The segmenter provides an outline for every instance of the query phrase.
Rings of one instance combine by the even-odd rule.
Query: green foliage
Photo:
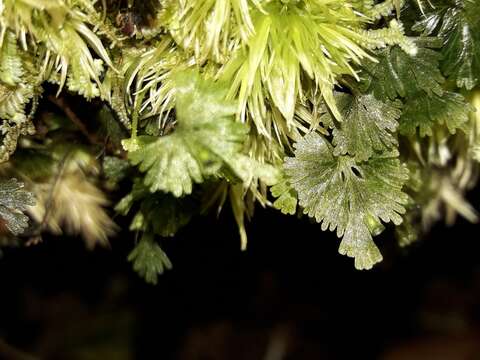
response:
[[[7,161],[16,148],[18,140],[21,135],[32,135],[35,131],[31,118],[36,108],[37,97],[39,92],[36,88],[39,84],[38,75],[34,69],[34,64],[29,60],[25,60],[25,54],[22,54],[18,47],[15,36],[12,32],[8,31],[4,34],[5,39],[1,45],[0,64],[0,118],[3,122],[0,125],[0,131],[2,135],[2,144],[0,148],[0,163]],[[29,104],[31,104],[29,114],[26,109]]]
[[[412,56],[408,54],[398,47],[395,46],[384,49],[376,54],[377,62],[367,62],[364,64],[365,74],[365,84],[377,99],[386,100],[388,99],[393,100],[398,97],[409,98],[416,95],[422,91],[429,95],[434,94],[440,95],[443,91],[441,84],[445,81],[438,67],[441,54],[431,49],[423,47],[419,47],[416,54]]]
[[[2,181],[0,184],[0,217],[4,222],[7,229],[14,235],[18,235],[23,232],[28,225],[28,217],[23,212],[30,206],[35,205],[35,201],[32,193],[24,190],[24,184],[18,181],[14,178],[6,181]]]
[[[356,162],[351,156],[335,156],[333,147],[320,135],[312,132],[295,144],[295,157],[286,159],[284,167],[289,181],[298,194],[299,204],[304,208],[304,212],[322,224],[322,230],[336,231],[338,237],[343,237],[339,250],[340,253],[355,258],[355,268],[360,269],[368,269],[383,259],[371,236],[377,235],[382,227],[381,222],[392,222],[397,225],[402,222],[401,214],[405,212],[404,206],[407,201],[407,195],[400,190],[408,178],[408,169],[399,162],[396,152],[388,152],[373,156],[366,162]]]
[[[33,2],[26,0],[4,0],[1,13],[3,26],[10,29],[23,43],[25,49],[27,44],[27,39],[40,47],[35,52],[43,61],[41,73],[43,77],[60,84],[60,88],[66,83],[69,90],[76,92],[88,98],[99,96],[100,76],[103,70],[103,61],[109,66],[113,65],[101,40],[89,27],[89,25],[99,25],[100,18],[96,13],[92,3],[88,1],[62,0],[48,1],[42,0]],[[94,58],[90,49],[94,50],[101,59]]]
[[[124,179],[128,174],[129,169],[130,171],[130,166],[127,160],[122,159],[112,156],[105,156],[103,163],[103,170],[105,175],[108,180],[114,182],[112,183],[117,183]]]
[[[351,95],[344,93],[337,93],[336,98],[337,106],[342,116],[343,120],[340,124],[334,125],[334,120],[330,117],[328,111],[321,119],[326,125],[335,126],[333,133],[333,143],[335,146],[334,155],[344,155],[348,154],[356,157],[358,161],[368,160],[375,152],[381,152],[394,149],[398,144],[395,135],[398,125],[397,121],[401,114],[398,103],[388,103],[377,100],[372,94],[362,95]]]
[[[278,209],[284,214],[288,214],[292,215],[296,213],[297,207],[297,202],[298,202],[296,193],[289,184],[287,180],[283,178],[283,179],[273,186],[271,188],[271,192],[274,197],[277,198],[273,204],[274,207]]]
[[[436,125],[444,125],[452,135],[458,128],[468,131],[467,123],[469,119],[469,114],[472,110],[461,94],[446,91],[440,96],[434,94],[424,97],[415,97],[406,102],[403,111],[399,130],[401,134],[410,135],[414,135],[418,127],[420,136],[433,136],[432,128]]]
[[[404,104],[403,111],[399,121],[399,130],[402,135],[414,135],[418,128],[420,137],[433,136],[433,129],[439,125],[445,125],[450,133],[454,134],[458,128],[467,131],[466,124],[471,110],[462,95],[445,90],[442,85],[445,81],[439,68],[439,63],[441,56],[438,52],[424,47],[419,47],[417,54],[413,56],[406,53],[397,47],[392,47],[379,53],[379,63],[367,63],[365,67],[366,75],[365,88],[372,92],[376,98],[384,100],[400,98]]]
[[[122,199],[114,209],[122,215],[127,215],[133,207],[135,203],[140,202],[139,208],[133,218],[129,230],[145,232],[149,232],[162,237],[173,237],[179,229],[187,224],[193,215],[198,212],[198,207],[192,198],[188,197],[177,199],[172,195],[159,192],[151,194],[148,189],[138,178],[134,183],[132,191]]]
[[[458,87],[463,87],[469,90],[473,88],[480,80],[480,23],[478,20],[478,15],[480,11],[480,3],[476,0],[437,0],[428,3],[425,16],[422,20],[418,21],[412,29],[422,32],[423,35],[437,35],[443,42],[441,50],[442,56],[441,67],[442,71],[447,78],[453,80]]]
[[[9,86],[14,86],[22,81],[22,77],[24,73],[23,69],[22,60],[20,57],[15,36],[12,32],[8,32],[4,35],[5,39],[1,48],[0,61],[0,81]]]
[[[239,117],[252,122],[260,134],[270,138],[273,131],[284,134],[285,130],[277,122],[268,123],[268,106],[275,106],[285,119],[287,129],[297,127],[294,121],[295,108],[298,100],[302,101],[302,78],[306,77],[313,80],[314,87],[318,89],[336,118],[341,119],[333,97],[333,89],[339,75],[358,76],[352,65],[366,59],[372,59],[365,49],[383,47],[389,44],[398,44],[409,51],[415,51],[414,47],[403,35],[403,28],[394,20],[390,27],[368,31],[364,30],[371,11],[366,12],[367,18],[358,15],[355,8],[356,2],[342,1],[314,2],[295,1],[283,2],[265,2],[261,8],[253,7],[249,13],[254,34],[246,39],[238,39],[241,45],[232,58],[226,62],[221,77],[232,83],[229,97],[239,96]],[[393,11],[393,4],[388,7],[387,15]],[[287,131],[286,136],[292,136]]]
[[[133,268],[147,283],[155,285],[158,280],[158,275],[162,275],[164,271],[172,268],[172,265],[166,254],[154,240],[152,235],[148,233],[145,233],[135,247],[128,256],[128,261],[133,262]]]
[[[246,139],[247,128],[242,124],[234,121],[235,107],[233,103],[224,100],[226,91],[223,85],[202,80],[197,72],[185,72],[176,77],[176,108],[177,124],[172,133],[161,137],[141,136],[135,141],[139,149],[130,153],[129,158],[134,165],[139,165],[140,171],[146,171],[145,182],[151,192],[159,190],[169,192],[178,197],[192,192],[193,183],[200,183],[206,177],[218,174],[224,166],[240,178],[245,178],[253,171],[246,166],[245,157],[242,153],[243,143]]]
[[[383,258],[373,240],[388,221],[398,225],[395,232],[402,246],[417,240],[430,224],[443,218],[450,224],[458,213],[474,222],[478,217],[463,195],[477,180],[480,155],[480,100],[476,88],[480,79],[480,2],[475,0],[273,0],[151,0],[147,1],[53,0],[0,0],[0,159],[2,176],[22,178],[37,200],[37,206],[26,209],[31,202],[15,180],[1,186],[17,190],[0,192],[1,215],[12,233],[19,234],[27,222],[24,212],[53,233],[81,233],[91,240],[86,245],[103,244],[116,227],[103,207],[108,204],[106,193],[121,198],[114,210],[130,219],[130,227],[141,239],[129,257],[135,268],[151,284],[171,264],[153,237],[170,238],[196,214],[212,211],[219,213],[228,202],[239,230],[242,250],[248,245],[245,222],[252,217],[256,205],[275,207],[285,214],[306,213],[342,238],[340,252],[354,258],[357,269],[369,268]],[[81,95],[89,104],[77,114],[74,94]],[[53,102],[56,114],[47,106],[35,117],[39,101]],[[53,98],[50,84],[41,100],[44,81],[53,84],[60,99]],[[123,191],[133,183],[130,194]]]

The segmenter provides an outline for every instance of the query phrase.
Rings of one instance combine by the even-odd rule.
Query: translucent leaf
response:
[[[142,238],[128,256],[128,261],[133,262],[133,269],[148,283],[153,284],[157,284],[159,274],[163,274],[164,271],[172,268],[172,264],[166,254],[154,240],[152,234],[145,233]]]
[[[7,32],[5,35],[5,39],[1,47],[0,54],[0,81],[10,86],[14,86],[20,82],[23,74],[23,68],[22,61],[19,54],[17,46],[17,41],[14,34],[11,32]]]
[[[415,211],[409,210],[404,216],[404,220],[395,230],[395,235],[397,239],[398,243],[400,247],[405,247],[410,245],[418,240],[421,233],[420,228],[419,220],[417,219],[418,215]]]
[[[445,81],[439,69],[440,53],[424,47],[419,47],[417,55],[413,56],[403,52],[400,48],[394,47],[385,50],[379,53],[378,64],[369,63],[365,65],[366,73],[365,91],[370,91],[379,99],[385,100],[390,99],[402,98],[404,105],[399,122],[399,130],[402,135],[413,135],[418,127],[420,136],[432,136],[434,125],[445,125],[453,135],[458,128],[463,128],[467,122],[470,110],[462,95],[444,90],[442,85]]]
[[[344,120],[337,125],[333,131],[333,143],[335,146],[334,155],[343,155],[348,154],[354,156],[360,161],[369,159],[376,152],[380,152],[393,149],[397,146],[397,141],[394,133],[399,125],[397,121],[400,116],[401,112],[399,108],[399,103],[383,102],[378,100],[371,94],[354,96],[344,93],[336,93],[336,98],[337,106]],[[326,117],[328,113],[321,118],[324,122]],[[333,118],[331,122],[333,125]]]
[[[441,70],[447,78],[455,81],[458,87],[464,87],[469,90],[473,88],[480,81],[480,22],[477,17],[480,12],[480,2],[476,0],[441,1],[437,0],[430,3],[426,10],[425,17],[414,26],[413,29],[421,32],[425,35],[435,34],[441,38],[443,42],[441,50],[442,55],[441,66]]]
[[[23,183],[19,182],[14,178],[6,181],[0,182],[0,216],[5,222],[7,229],[14,235],[20,235],[28,225],[28,217],[22,213],[30,206],[35,205],[35,201],[32,193],[25,191]]]
[[[394,47],[389,47],[377,53],[377,63],[373,62],[367,62],[363,63],[366,74],[365,78],[367,87],[367,92],[372,92],[377,99],[384,100],[388,99],[393,100],[399,97],[408,97],[423,91],[428,94],[436,94],[441,95],[443,91],[441,85],[445,81],[438,67],[440,56],[439,52],[423,47],[419,47],[416,55],[412,55],[408,54],[395,45]]]
[[[295,144],[295,158],[286,158],[284,166],[288,181],[297,192],[300,206],[304,207],[304,212],[321,224],[322,230],[336,231],[337,235],[343,238],[338,252],[355,258],[355,268],[360,269],[369,269],[376,263],[382,260],[382,257],[371,236],[378,234],[384,228],[380,221],[398,224],[402,222],[401,214],[405,212],[404,205],[409,197],[401,190],[408,177],[408,169],[398,161],[397,153],[393,151],[375,155],[365,162],[356,162],[351,156],[335,156],[331,145],[319,134],[311,133]]]
[[[112,156],[106,156],[103,160],[103,170],[106,178],[116,184],[122,180],[127,176],[130,169],[130,165],[126,160]]]
[[[144,214],[145,218],[150,222],[152,230],[155,234],[164,237],[171,237],[175,235],[179,229],[189,223],[192,216],[196,211],[196,207],[193,201],[189,196],[181,199],[177,199],[168,194],[152,194],[142,202],[140,211]]]
[[[145,181],[151,192],[159,190],[171,193],[178,197],[192,192],[193,183],[203,182],[204,177],[218,173],[221,168],[225,167],[232,171],[241,179],[247,178],[251,175],[251,171],[245,171],[245,162],[244,157],[241,153],[248,129],[242,124],[234,121],[235,105],[224,100],[225,92],[225,87],[211,81],[202,80],[199,74],[194,72],[186,72],[179,75],[176,80],[176,111],[178,124],[172,133],[161,137],[143,136],[138,137],[137,142],[138,150],[132,152],[128,155],[132,163],[140,166],[140,170],[146,172]]]
[[[31,84],[20,84],[15,87],[10,87],[0,84],[0,119],[8,119],[12,123],[19,123],[26,120],[25,110],[26,106],[34,96],[34,90]]]
[[[271,187],[270,191],[275,198],[277,198],[273,204],[275,208],[280,210],[284,214],[288,214],[292,215],[296,213],[297,205],[297,195],[295,191],[288,183],[286,179],[283,179],[275,185]]]
[[[182,227],[188,224],[193,215],[197,213],[198,207],[194,200],[190,197],[185,197],[178,199],[171,195],[159,192],[151,194],[142,182],[136,178],[131,192],[126,196],[116,205],[115,210],[123,215],[127,215],[136,201],[140,202],[140,206],[138,211],[135,215],[130,226],[130,230],[147,232],[164,237],[172,237]]]
[[[432,129],[435,125],[445,125],[451,134],[455,134],[457,129],[460,128],[466,131],[470,113],[472,110],[461,94],[450,92],[444,92],[442,96],[435,95],[429,96],[418,96],[407,99],[405,103],[400,121],[400,125],[399,130],[401,134],[408,135],[414,135],[419,128],[419,135],[423,137],[427,135],[430,136],[433,134]]]
[[[9,160],[10,156],[16,149],[19,138],[23,135],[31,135],[35,133],[35,128],[31,120],[36,110],[38,103],[38,98],[41,91],[40,82],[35,62],[32,58],[18,48],[15,37],[11,32],[7,32],[3,43],[0,50],[0,163]]]
[[[115,206],[115,210],[122,215],[127,215],[135,202],[144,198],[149,195],[149,192],[141,180],[137,178],[133,181],[132,191],[120,200],[118,204]]]
[[[196,210],[195,205],[191,198],[187,197],[178,199],[169,194],[155,193],[143,199],[141,203],[139,212],[135,215],[129,230],[151,231],[156,235],[164,237],[173,237],[179,229],[188,224]]]

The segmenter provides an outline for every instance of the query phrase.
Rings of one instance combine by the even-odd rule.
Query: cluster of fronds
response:
[[[480,150],[479,94],[480,70],[480,3],[475,0],[230,0],[104,1],[86,0],[0,0],[0,161],[6,162],[18,147],[18,152],[1,168],[5,177],[21,178],[29,192],[24,194],[14,179],[0,186],[0,213],[12,237],[27,227],[25,212],[33,220],[24,237],[38,236],[43,232],[82,234],[91,248],[95,243],[105,244],[116,228],[104,209],[109,203],[103,191],[121,192],[125,185],[132,188],[114,208],[119,214],[131,217],[130,229],[142,235],[130,257],[135,269],[150,282],[171,265],[157,240],[172,236],[196,214],[211,210],[220,211],[228,199],[238,225],[243,249],[248,241],[244,221],[252,216],[255,204],[276,207],[285,214],[305,213],[342,238],[339,252],[354,258],[357,269],[368,269],[383,258],[372,237],[384,231],[385,223],[393,222],[401,247],[414,241],[436,221],[445,218],[450,224],[458,214],[476,222],[477,212],[464,200],[464,193],[476,183]],[[87,127],[66,103],[48,94],[51,103],[65,112],[62,122],[35,115],[46,81],[55,85],[58,97],[68,92],[101,102]],[[72,145],[59,133],[79,136],[86,145]],[[18,189],[14,202],[2,193],[3,187]],[[33,193],[38,203],[29,209]],[[37,161],[42,171],[31,171]],[[95,158],[99,153],[103,160],[100,166]]]

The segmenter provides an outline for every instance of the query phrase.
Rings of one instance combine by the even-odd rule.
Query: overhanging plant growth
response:
[[[242,249],[247,248],[246,220],[252,217],[255,204],[274,207],[286,214],[305,214],[319,223],[319,230],[332,230],[341,238],[339,252],[353,258],[356,269],[369,269],[383,258],[373,239],[388,226],[394,227],[400,247],[412,243],[436,221],[453,222],[457,214],[476,222],[478,213],[464,199],[465,192],[476,184],[480,154],[480,23],[479,0],[183,0],[0,0],[0,169],[3,180],[0,186],[1,245],[37,243],[43,232],[81,234],[88,247],[108,244],[108,238],[119,229],[110,216],[115,212],[130,219],[130,228],[136,235],[129,258],[135,270],[149,282],[156,283],[158,274],[172,266],[160,244],[195,217],[206,212],[217,212],[229,204],[238,225]],[[77,94],[93,104],[87,119],[71,104]]]

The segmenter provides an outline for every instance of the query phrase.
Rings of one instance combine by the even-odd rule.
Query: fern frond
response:
[[[2,122],[0,125],[0,135],[2,138],[0,149],[0,163],[7,161],[16,148],[19,137],[23,135],[31,135],[35,133],[35,128],[31,121],[38,105],[38,100],[41,90],[40,84],[41,80],[38,74],[38,69],[35,69],[35,64],[26,59],[26,55],[17,47],[17,43],[12,33],[7,33],[7,40],[2,45],[2,52],[7,55],[1,59],[2,70],[3,74],[0,83],[0,118]],[[29,107],[28,114],[26,108]]]
[[[376,235],[384,228],[380,221],[391,222],[397,225],[402,222],[401,214],[405,213],[405,207],[408,197],[401,189],[408,179],[408,169],[398,160],[396,151],[375,154],[366,162],[357,162],[350,156],[335,156],[331,145],[320,135],[311,132],[296,144],[295,157],[286,159],[284,166],[288,181],[297,192],[300,206],[304,207],[304,212],[322,224],[322,230],[336,230],[338,237],[343,237],[339,250],[340,253],[355,258],[355,268],[360,269],[368,269],[383,259],[371,236]]]
[[[32,193],[29,192],[24,189],[24,184],[18,181],[14,178],[7,180],[2,180],[0,183],[0,219],[4,221],[8,230],[14,235],[18,235],[23,232],[28,225],[28,218],[24,213],[29,207],[35,205],[35,200]]]

